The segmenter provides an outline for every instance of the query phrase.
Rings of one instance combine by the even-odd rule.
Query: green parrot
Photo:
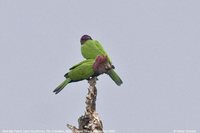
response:
[[[110,63],[111,63],[110,57],[108,55],[105,51],[101,44],[96,40],[94,40],[88,35],[83,35],[81,38],[80,43],[81,41],[81,50],[82,56],[86,59],[95,59],[98,55],[102,55],[107,56]]]
[[[102,55],[107,57],[108,59],[109,64],[112,66],[113,69],[111,69],[108,71],[107,70],[107,74],[113,79],[111,80],[114,80],[117,85],[120,86],[123,82],[116,72],[113,70],[115,67],[112,65],[110,57],[108,55],[102,46],[97,40],[93,40],[89,35],[83,35],[80,40],[81,44],[81,50],[82,56],[86,59],[95,59],[98,55]]]
[[[88,59],[81,62],[76,65],[75,65],[69,69],[70,71],[63,76],[66,78],[53,92],[56,94],[60,92],[66,85],[70,83],[79,81],[87,79],[85,80],[87,80],[91,78],[92,77],[98,76],[102,74],[107,72],[109,70],[107,69],[112,69],[111,67],[107,66],[106,65],[108,61],[107,62],[107,57],[101,56],[99,56],[95,59]]]

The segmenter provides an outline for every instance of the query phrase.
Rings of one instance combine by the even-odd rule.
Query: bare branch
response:
[[[89,85],[90,85],[88,89],[88,93],[86,97],[86,110],[84,115],[80,117],[79,117],[78,121],[79,125],[79,128],[74,127],[76,126],[72,126],[68,124],[67,123],[67,127],[72,130],[72,133],[103,133],[103,126],[102,122],[99,117],[97,112],[96,111],[96,105],[97,89],[95,85],[96,85],[96,77],[89,79],[88,81]]]

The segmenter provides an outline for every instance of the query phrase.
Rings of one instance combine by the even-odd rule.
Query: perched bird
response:
[[[113,70],[115,67],[112,65],[110,57],[108,55],[102,46],[97,40],[93,40],[89,35],[83,35],[80,40],[81,46],[81,50],[82,56],[86,59],[95,59],[97,56],[102,55],[107,57],[108,58],[108,62],[112,67],[113,69],[111,69],[110,70],[106,72],[115,82],[116,84],[120,86],[123,82],[116,72]]]
[[[110,63],[111,63],[111,61],[108,55],[102,46],[97,40],[93,40],[89,35],[83,35],[80,40],[81,44],[81,50],[82,56],[86,59],[95,59],[98,55],[102,55],[107,56]]]
[[[81,62],[76,65],[75,65],[69,69],[70,71],[63,76],[66,78],[53,92],[56,94],[60,92],[66,85],[70,83],[79,81],[84,80],[90,79],[90,77],[92,77],[97,76],[106,72],[110,68],[106,67],[105,68],[106,61],[107,63],[107,58],[103,56],[99,56],[95,59],[88,59]]]

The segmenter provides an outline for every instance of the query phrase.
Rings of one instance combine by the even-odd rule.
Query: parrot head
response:
[[[80,40],[82,46],[87,40],[92,40],[92,38],[88,35],[83,35]]]
[[[94,68],[95,73],[100,74],[106,73],[108,70],[112,68],[113,67],[108,66],[110,65],[108,60],[107,56],[105,56],[101,55],[100,57],[100,55],[96,57],[95,62],[93,65],[93,70]]]

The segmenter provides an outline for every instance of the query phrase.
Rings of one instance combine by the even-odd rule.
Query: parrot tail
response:
[[[70,78],[66,78],[53,92],[56,94],[58,94],[67,84],[71,82],[71,79]]]
[[[119,86],[120,86],[123,82],[121,79],[113,69],[112,69],[107,72],[107,73],[114,82]]]

